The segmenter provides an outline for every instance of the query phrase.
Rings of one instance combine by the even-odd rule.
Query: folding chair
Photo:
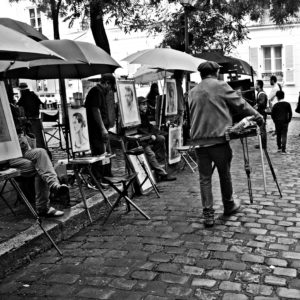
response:
[[[123,176],[105,177],[104,176],[105,181],[119,194],[119,196],[112,206],[110,210],[105,218],[103,222],[103,224],[106,222],[113,211],[119,204],[122,198],[124,198],[126,203],[127,208],[127,212],[131,211],[130,205],[134,207],[139,213],[145,217],[145,219],[150,220],[150,217],[141,209],[133,202],[133,200],[128,197],[128,189],[135,179],[136,179],[137,173],[134,173]],[[116,185],[121,184],[122,184],[122,190]]]
[[[176,149],[179,153],[183,161],[183,165],[181,168],[182,171],[188,164],[188,166],[193,173],[194,173],[198,166],[194,159],[190,156],[190,154],[193,150],[194,152],[194,146],[187,146],[189,145],[185,146],[176,147]]]
[[[41,116],[43,127],[44,137],[47,148],[49,148],[49,144],[52,139],[55,140],[59,141],[59,147],[62,148],[62,138],[61,131],[63,127],[59,120],[59,110],[55,111],[56,110],[47,112],[43,111],[41,112]],[[52,148],[54,148],[53,145]]]

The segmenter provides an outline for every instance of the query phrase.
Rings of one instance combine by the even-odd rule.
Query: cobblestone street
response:
[[[232,141],[234,156],[232,166],[232,175],[235,197],[242,201],[242,209],[235,215],[227,218],[223,217],[217,171],[214,175],[214,197],[217,216],[216,225],[210,229],[204,229],[199,191],[198,173],[193,174],[189,169],[177,173],[177,181],[160,183],[161,198],[157,198],[153,191],[149,195],[135,198],[136,203],[152,218],[148,221],[135,211],[125,214],[125,206],[119,207],[110,217],[107,223],[103,226],[100,219],[69,239],[58,244],[64,255],[59,256],[53,248],[37,257],[29,264],[3,279],[0,285],[0,299],[82,299],[159,300],[174,299],[239,300],[300,299],[300,208],[300,163],[299,159],[300,137],[300,120],[294,118],[291,124],[288,138],[287,155],[277,154],[276,138],[269,135],[268,146],[270,157],[283,195],[281,199],[265,158],[267,178],[267,196],[264,192],[260,153],[254,146],[257,142],[256,137],[248,138],[254,203],[250,204],[241,144],[239,140]]]

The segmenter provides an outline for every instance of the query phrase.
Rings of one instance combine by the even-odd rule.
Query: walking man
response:
[[[230,169],[232,157],[232,151],[229,144],[225,137],[225,133],[228,127],[232,125],[233,121],[233,116],[238,115],[248,116],[253,115],[255,120],[259,125],[263,125],[263,117],[240,96],[225,82],[218,79],[219,70],[220,66],[217,63],[210,61],[199,64],[198,70],[202,78],[201,82],[191,90],[189,97],[189,102],[191,122],[191,136],[192,140],[196,146],[196,153],[200,178],[200,184],[201,196],[205,226],[210,227],[214,225],[214,214],[212,188],[212,164],[214,164],[218,170],[225,216],[229,216],[239,210],[240,204],[234,201]]]
[[[271,115],[274,122],[276,131],[277,139],[278,152],[282,152],[282,154],[286,154],[286,150],[287,136],[289,122],[291,121],[292,117],[292,111],[290,103],[286,101],[284,101],[284,92],[280,90],[276,92],[276,96],[278,100],[278,101],[274,106],[272,110],[272,114]]]

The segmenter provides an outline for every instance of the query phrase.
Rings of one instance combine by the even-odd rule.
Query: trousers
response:
[[[234,206],[234,201],[232,197],[233,192],[231,176],[230,170],[232,158],[232,151],[228,142],[207,147],[203,147],[195,148],[200,178],[200,186],[201,198],[203,209],[213,209],[212,179],[213,169],[212,163],[214,163],[218,171],[220,183],[222,198],[224,209],[230,209]]]
[[[29,178],[34,177],[35,197],[35,206],[37,213],[42,213],[46,211],[48,211],[50,205],[49,194],[50,194],[48,185],[47,184],[37,172],[32,161],[29,160],[24,158],[16,158],[18,159],[14,159],[10,160],[10,165],[12,168],[16,168],[20,170],[22,178],[23,177]]]
[[[155,142],[154,140],[151,144],[142,144],[146,157],[150,165],[155,171],[158,175],[166,175],[167,173],[163,167],[162,168],[159,162],[164,163],[165,163],[166,157],[166,151],[165,140],[164,136],[160,135],[158,135],[157,134]]]
[[[289,123],[275,122],[275,126],[277,139],[277,144],[278,148],[283,150],[284,152],[286,149],[287,137],[288,127]]]

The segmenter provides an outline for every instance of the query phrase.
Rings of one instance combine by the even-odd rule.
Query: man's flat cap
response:
[[[102,74],[101,79],[101,81],[107,81],[111,83],[111,84],[115,84],[116,83],[116,79],[115,78],[112,74],[108,73],[104,73],[106,74]]]
[[[136,99],[138,99],[138,104],[140,104],[148,101],[147,100],[145,97],[141,96],[140,96]]]
[[[213,61],[207,61],[202,63],[198,66],[198,70],[200,73],[204,71],[211,71],[213,72],[218,70],[221,66],[215,62]]]

